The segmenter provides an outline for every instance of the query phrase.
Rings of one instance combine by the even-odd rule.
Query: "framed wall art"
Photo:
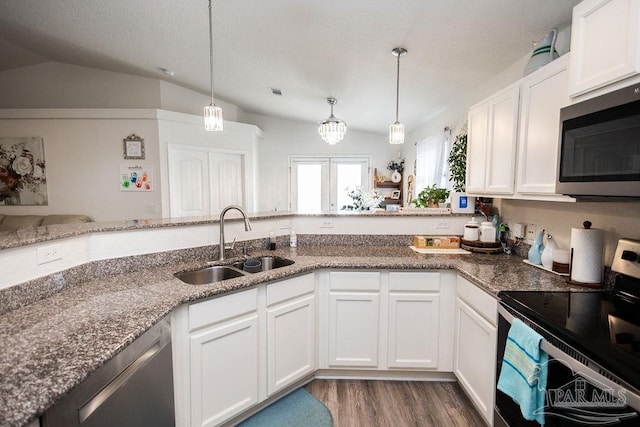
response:
[[[126,137],[123,141],[124,159],[141,160],[145,159],[145,154],[144,139],[134,133]]]

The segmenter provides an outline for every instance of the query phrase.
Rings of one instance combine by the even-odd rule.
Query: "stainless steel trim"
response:
[[[78,410],[79,422],[82,423],[117,391],[149,360],[161,350],[162,346],[159,340],[158,340],[146,351],[132,363],[111,382],[104,387],[99,393],[92,398]]]
[[[594,381],[593,385],[601,385],[605,388],[616,390],[621,388],[626,391],[625,395],[627,405],[640,412],[640,395],[626,387],[613,381],[568,355],[549,343],[543,337],[540,347],[544,351],[551,357],[561,362],[570,368],[576,374]],[[512,323],[515,317],[501,305],[498,305],[498,314],[503,317],[507,322]],[[532,323],[536,323],[526,317],[520,314],[523,318]]]

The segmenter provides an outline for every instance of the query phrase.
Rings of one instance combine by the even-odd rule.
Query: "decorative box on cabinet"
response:
[[[574,7],[571,34],[571,56],[569,86],[569,93],[572,98],[636,75],[640,72],[640,2],[636,0],[585,0]]]

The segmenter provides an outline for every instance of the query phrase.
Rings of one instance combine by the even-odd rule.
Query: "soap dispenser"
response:
[[[544,229],[537,234],[533,243],[528,253],[528,259],[531,264],[537,265],[541,265],[542,261],[541,262],[542,253],[544,250],[543,240],[544,234]]]

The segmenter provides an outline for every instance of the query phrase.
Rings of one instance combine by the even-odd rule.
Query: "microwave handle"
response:
[[[581,376],[588,380],[591,380],[592,384],[601,388],[614,390],[622,387],[625,391],[626,404],[635,410],[640,412],[640,394],[634,392],[626,387],[616,383],[598,372],[572,357],[563,352],[551,344],[543,338],[540,344],[540,348],[548,354],[552,358],[562,363],[573,371],[573,373]],[[498,309],[498,313],[510,324],[513,322],[514,316],[499,304]],[[536,323],[522,315],[524,319],[533,324]]]

